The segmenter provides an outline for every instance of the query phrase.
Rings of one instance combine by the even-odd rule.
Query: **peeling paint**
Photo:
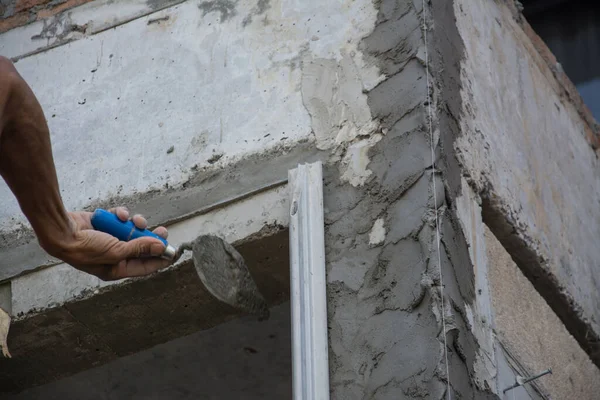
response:
[[[74,24],[70,16],[70,12],[62,12],[48,19],[42,20],[43,26],[41,30],[38,34],[32,36],[30,39],[34,41],[39,40],[46,40],[47,46],[51,43],[59,42],[76,37],[81,37],[85,35],[87,27],[87,24],[81,25]]]

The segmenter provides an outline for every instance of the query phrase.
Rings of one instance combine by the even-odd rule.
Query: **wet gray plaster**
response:
[[[445,171],[433,173],[425,102],[426,88],[425,67],[416,54],[424,45],[422,34],[418,28],[421,23],[420,9],[411,1],[381,1],[378,22],[373,33],[363,41],[362,48],[379,67],[391,75],[368,93],[368,105],[373,118],[381,123],[382,138],[368,151],[370,176],[363,186],[354,187],[340,179],[339,165],[331,163],[325,166],[325,206],[331,389],[332,399],[351,399],[446,398],[446,379],[441,312],[445,317],[452,398],[497,398],[483,388],[477,387],[474,378],[479,372],[475,367],[478,345],[470,329],[465,306],[473,302],[474,286],[473,270],[465,240],[452,207],[452,193],[444,190],[448,184]],[[439,214],[443,242],[440,255],[444,286],[444,309],[442,305],[435,227],[435,208]],[[382,242],[376,245],[370,244],[369,233],[378,218],[383,218],[387,234]],[[437,204],[433,199],[433,180],[436,184]],[[446,157],[438,147],[435,157]],[[441,125],[444,120],[434,120],[434,126]]]
[[[436,25],[429,36],[431,45],[429,54],[431,67],[430,71],[440,97],[440,106],[437,110],[439,125],[444,127],[444,134],[440,136],[440,143],[444,151],[440,166],[444,169],[445,185],[451,197],[458,197],[460,193],[462,171],[458,162],[454,149],[454,143],[457,136],[461,133],[459,122],[462,115],[461,78],[461,60],[464,56],[464,43],[457,29],[454,10],[454,1],[431,2],[431,17]]]

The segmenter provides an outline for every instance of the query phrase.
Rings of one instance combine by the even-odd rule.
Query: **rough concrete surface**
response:
[[[537,373],[549,368],[553,369],[553,374],[536,382],[544,393],[554,399],[594,399],[600,391],[600,370],[593,364],[574,338],[569,333],[560,320],[515,264],[508,253],[490,231],[486,228],[485,237],[488,252],[490,285],[495,316],[494,320],[497,337],[511,353],[526,369],[528,375]]]
[[[16,395],[6,395],[5,400],[130,400],[237,399],[257,400],[262,399],[282,400],[291,399],[291,363],[290,306],[287,302],[272,308],[272,317],[266,322],[257,322],[254,318],[244,317],[156,346],[136,354],[118,359],[107,364],[46,385],[26,390]]]
[[[377,122],[377,129],[337,148],[332,160],[342,162],[328,164],[325,169],[325,208],[331,384],[332,399],[354,399],[445,398],[449,378],[452,398],[494,398],[490,388],[483,387],[476,368],[478,345],[467,319],[466,306],[474,301],[475,294],[473,270],[464,236],[444,187],[446,178],[438,172],[433,173],[427,118],[427,91],[420,1],[385,1],[378,2],[379,10],[375,30],[362,42],[361,49],[386,75],[386,79],[367,93],[371,117]],[[353,143],[369,141],[366,151],[350,153],[353,163],[365,165],[366,174],[359,180],[344,180],[345,160]],[[443,278],[443,308],[435,230],[436,208],[438,213],[442,238],[440,259]],[[323,122],[319,112],[311,112],[313,124]],[[373,241],[373,230],[386,232]],[[446,373],[444,351],[447,351],[449,377]],[[436,20],[436,28],[445,22]],[[439,123],[434,114],[434,128]],[[442,314],[447,331],[443,331]],[[437,156],[440,150],[436,141]]]
[[[9,392],[47,383],[140,351],[184,335],[209,328],[243,314],[213,297],[202,284],[192,264],[188,262],[179,268],[169,270],[144,279],[133,280],[121,285],[108,287],[92,297],[68,303],[21,319],[11,326],[8,341],[13,359],[0,359],[0,392]],[[244,243],[235,246],[245,259],[259,289],[271,306],[289,300],[289,244],[287,228],[272,236]]]
[[[563,96],[558,83],[547,64],[514,17],[506,2],[481,0],[459,0],[454,2],[456,25],[465,45],[460,78],[462,89],[458,108],[452,114],[460,123],[460,135],[454,144],[463,173],[483,200],[484,219],[526,275],[596,364],[600,365],[600,272],[598,261],[600,257],[600,217],[597,200],[600,196],[600,167],[597,155],[586,139],[586,124],[568,98]],[[458,105],[451,102],[449,107]]]

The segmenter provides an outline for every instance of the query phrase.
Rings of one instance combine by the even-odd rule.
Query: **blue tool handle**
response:
[[[151,237],[161,240],[165,246],[168,246],[168,242],[163,238],[159,236],[147,229],[138,229],[131,220],[125,221],[120,220],[117,215],[108,211],[101,209],[96,209],[93,214],[91,219],[91,223],[94,229],[111,235],[122,241],[128,241],[143,237]]]

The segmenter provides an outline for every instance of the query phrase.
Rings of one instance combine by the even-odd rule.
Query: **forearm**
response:
[[[12,65],[1,59],[2,65],[1,73],[4,83],[0,85],[2,91],[6,92],[4,101],[0,101],[2,124],[0,132],[0,173],[17,199],[21,208],[37,235],[41,245],[45,248],[51,247],[64,240],[68,240],[72,231],[69,218],[61,198],[52,153],[49,131],[42,109],[35,96],[27,84],[18,74]]]

